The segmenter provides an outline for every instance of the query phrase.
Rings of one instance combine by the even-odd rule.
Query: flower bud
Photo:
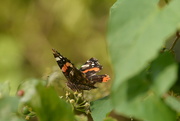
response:
[[[72,104],[75,102],[74,98],[73,100],[72,98],[69,102]]]
[[[67,98],[70,94],[70,93],[66,91],[66,95],[65,93],[66,97]]]
[[[22,110],[22,112],[25,116],[26,115],[30,113],[28,106],[24,106]]]
[[[84,106],[87,107],[91,106],[90,105],[87,101]]]
[[[74,95],[77,95],[79,93],[76,91],[75,90]]]
[[[17,93],[18,96],[21,97],[24,95],[24,90],[19,90]]]
[[[82,93],[79,93],[78,96],[79,98],[82,97]]]
[[[88,110],[84,113],[89,114],[90,112],[90,110]]]

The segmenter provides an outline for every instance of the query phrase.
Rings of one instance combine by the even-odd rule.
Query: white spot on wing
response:
[[[94,66],[96,64],[93,63],[90,65]]]
[[[89,65],[83,65],[80,67],[84,68],[89,67]]]
[[[60,61],[60,58],[58,57],[54,58],[57,60],[55,61]]]

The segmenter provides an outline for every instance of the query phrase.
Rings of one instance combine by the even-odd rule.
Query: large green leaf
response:
[[[171,87],[174,82],[176,78],[176,74],[177,68],[173,61],[172,57],[168,54],[162,55],[158,57],[159,51],[162,47],[166,39],[176,31],[180,22],[180,13],[179,15],[180,7],[180,0],[175,0],[171,1],[168,5],[163,8],[158,8],[158,0],[145,1],[143,0],[118,0],[111,9],[109,25],[108,38],[108,42],[110,50],[110,53],[115,73],[115,77],[112,89],[112,97],[113,105],[116,111],[122,114],[138,118],[149,121],[174,121],[176,117],[176,113],[161,99],[161,96]],[[150,72],[147,72],[146,68],[153,59],[157,58],[152,64],[152,68],[150,65]]]
[[[179,113],[180,116],[180,100],[179,100],[176,98],[172,96],[168,96],[165,98],[165,102],[173,109]]]
[[[119,84],[138,73],[147,65],[149,61],[153,60],[158,54],[158,52],[163,45],[166,39],[175,32],[180,22],[180,13],[179,15],[180,7],[180,0],[175,0],[171,1],[169,5],[163,8],[159,8],[157,4],[158,4],[158,0],[149,0],[151,1],[143,0],[118,0],[111,9],[110,13],[110,17],[108,33],[108,41],[112,62],[114,65],[115,74],[115,78],[113,86],[114,91],[119,85]]]
[[[91,112],[94,121],[103,121],[103,119],[105,119],[107,112],[108,114],[111,110],[112,112],[112,107],[109,97],[104,97],[104,98],[91,102],[91,108],[92,114]]]
[[[152,90],[157,94],[161,96],[166,92],[167,92],[168,89],[169,91],[170,86],[171,88],[174,83],[175,83],[177,76],[177,66],[174,62],[174,58],[171,53],[165,52],[167,53],[164,53],[160,54],[158,58],[154,61],[152,63],[149,72],[150,70],[150,76],[151,76],[150,80],[153,81],[153,82],[151,86]]]
[[[3,82],[5,83],[0,83],[0,121],[25,121],[19,117],[18,116],[17,114],[18,112],[19,98],[17,97],[10,97],[9,94],[9,83],[7,82]]]
[[[4,96],[6,97],[1,97],[0,100],[0,121],[26,121],[24,120],[20,117],[18,117],[17,113],[18,109],[19,101],[18,97],[10,97]]]
[[[121,113],[122,114],[126,114],[124,115],[129,116],[144,120],[149,121],[176,121],[176,113],[167,106],[161,99],[156,96],[152,94],[147,95],[149,96],[143,97],[138,97],[133,100],[130,100],[126,99],[126,101],[121,101],[121,104],[120,104],[115,107],[117,111]],[[122,98],[124,98],[123,96]]]
[[[141,72],[137,75],[124,82],[119,86],[117,91],[113,93],[113,103],[116,111],[120,113],[128,116],[132,116],[138,118],[149,121],[175,121],[176,117],[176,112],[171,109],[168,106],[161,98],[162,94],[164,94],[172,85],[175,81],[176,74],[177,68],[176,64],[174,64],[173,57],[168,53],[164,53],[159,56],[156,60],[151,63],[150,69],[146,69]]]
[[[23,90],[25,93],[23,97],[22,97],[20,101],[26,104],[30,104],[35,112],[36,112],[37,116],[40,121],[74,121],[74,116],[72,112],[72,109],[64,100],[60,99],[57,93],[54,89],[50,88],[47,88],[45,85],[45,81],[34,79],[30,79],[26,81],[19,87],[19,90]]]
[[[59,97],[55,91],[53,90],[55,89],[47,88],[45,87],[40,84],[39,83],[36,87],[37,93],[35,100],[32,100],[31,103],[33,107],[33,108],[36,112],[37,116],[38,117],[40,121],[74,121],[74,115],[73,115],[71,107],[64,101],[61,99]]]

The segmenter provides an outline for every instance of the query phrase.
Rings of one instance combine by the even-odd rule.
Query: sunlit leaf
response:
[[[135,77],[128,81],[121,84],[123,85],[119,87],[118,94],[114,95],[113,100],[115,110],[122,114],[126,115],[127,116],[131,116],[136,118],[145,120],[150,121],[170,121],[168,120],[174,121],[176,117],[176,116],[175,112],[168,107],[161,99],[160,97],[159,97],[150,90],[150,84],[148,87],[148,82],[138,77]],[[163,114],[163,118],[162,116]]]
[[[20,101],[24,103],[27,103],[33,99],[34,99],[34,103],[36,99],[35,97],[37,96],[37,92],[36,87],[41,81],[41,84],[43,84],[43,81],[42,80],[34,79],[30,79],[28,80],[27,80],[20,85],[18,89],[19,90],[20,90],[24,91],[24,95],[21,97]]]
[[[17,112],[18,111],[19,99],[16,97],[3,97],[5,98],[1,98],[0,101],[0,121],[25,121],[20,117],[18,117]]]
[[[115,78],[113,86],[114,91],[119,85],[119,84],[141,71],[144,67],[148,65],[149,61],[153,60],[158,54],[158,52],[165,42],[166,39],[175,32],[180,22],[180,15],[179,13],[180,9],[179,4],[180,6],[180,0],[175,0],[171,1],[169,5],[165,7],[160,9],[157,4],[158,0],[152,0],[148,1],[140,0],[118,0],[111,9],[110,16],[108,35],[108,42],[113,65],[115,72]]]
[[[36,79],[30,79],[26,81],[19,87],[19,90],[23,90],[25,94],[24,95],[20,100],[22,103],[29,104],[33,109],[37,115],[37,118],[42,121],[60,121],[58,120],[67,121],[73,121],[74,117],[71,107],[63,100],[61,99],[60,98],[55,90],[49,87],[48,89],[45,85],[45,81]]]
[[[55,91],[53,90],[55,89],[47,88],[45,87],[40,84],[39,83],[36,87],[37,93],[36,99],[31,101],[33,109],[34,109],[36,113],[39,120],[44,121],[74,121],[74,115],[73,115],[71,107],[64,101],[61,99],[59,97]]]
[[[168,5],[163,8],[159,8],[157,0],[146,1],[142,0],[118,0],[111,9],[109,26],[108,37],[108,42],[110,50],[111,59],[114,67],[115,77],[112,89],[112,98],[113,106],[116,111],[127,116],[131,116],[140,119],[150,121],[174,121],[176,118],[176,113],[160,98],[174,83],[176,78],[176,74],[177,68],[171,56],[167,55],[157,56],[159,55],[159,51],[162,47],[166,39],[175,32],[180,22],[180,14],[177,12],[180,11],[180,1],[176,0],[171,1]],[[146,69],[147,67],[153,60],[152,67],[150,65],[150,70]]]
[[[105,120],[105,118],[107,114],[108,113],[112,111],[112,107],[109,97],[104,97],[104,98],[91,102],[91,109],[92,113],[91,113],[94,120],[95,121],[102,121],[104,118]]]
[[[180,100],[179,100],[172,96],[167,96],[165,99],[165,101],[169,106],[180,114]]]
[[[176,117],[176,113],[166,105],[161,98],[161,95],[168,91],[168,90],[172,85],[175,81],[176,74],[177,68],[176,64],[174,64],[172,57],[169,53],[164,53],[159,56],[156,60],[152,62],[152,65],[149,70],[145,70],[141,72],[137,75],[127,81],[122,83],[119,87],[117,91],[118,92],[113,92],[113,101],[116,112],[117,111],[124,115],[131,116],[145,120],[154,121],[170,121],[168,120],[174,121]]]

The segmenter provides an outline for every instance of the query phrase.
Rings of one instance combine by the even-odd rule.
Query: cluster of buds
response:
[[[72,106],[73,111],[77,111],[82,112],[88,114],[90,113],[90,103],[86,100],[84,99],[83,94],[82,92],[77,92],[77,91],[73,93],[68,92],[67,90],[65,96],[67,102],[70,103],[71,107]]]
[[[26,120],[30,120],[29,119],[36,116],[36,114],[32,109],[32,108],[26,105],[26,107],[25,105],[22,109],[22,113],[25,117]]]

